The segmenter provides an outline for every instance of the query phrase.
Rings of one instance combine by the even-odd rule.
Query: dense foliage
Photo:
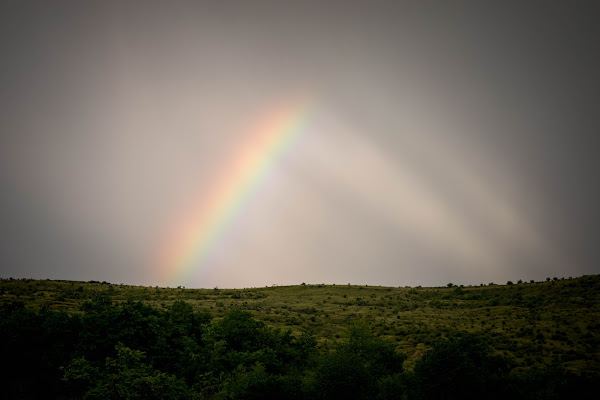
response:
[[[231,309],[218,318],[206,312],[198,312],[187,302],[177,301],[164,311],[134,300],[116,303],[106,296],[98,296],[83,304],[79,313],[70,314],[46,309],[33,310],[18,302],[4,303],[0,311],[0,347],[3,371],[0,375],[3,398],[112,399],[437,399],[503,398],[544,399],[573,398],[599,389],[595,377],[573,374],[554,364],[539,368],[515,369],[510,360],[494,352],[481,338],[463,331],[437,342],[409,370],[405,370],[406,356],[392,344],[374,335],[371,326],[366,322],[350,325],[344,338],[332,349],[320,348],[311,334],[295,335],[288,331],[268,327],[247,311]]]
[[[347,325],[367,320],[375,336],[395,345],[407,357],[405,368],[412,370],[416,361],[438,341],[450,338],[458,332],[468,332],[480,338],[498,353],[514,361],[516,368],[526,369],[559,363],[568,370],[580,374],[600,375],[600,274],[575,278],[548,278],[542,282],[524,282],[520,279],[512,284],[502,285],[490,284],[458,286],[450,283],[441,287],[395,287],[310,284],[241,289],[200,289],[145,287],[94,281],[86,282],[21,279],[0,279],[0,306],[13,302],[25,302],[27,309],[65,311],[70,314],[81,313],[82,305],[98,296],[107,296],[117,305],[132,299],[162,311],[170,310],[177,301],[185,301],[198,313],[209,313],[216,319],[223,318],[232,308],[251,312],[254,318],[272,328],[291,329],[295,337],[310,331],[322,350],[332,350],[344,339]]]

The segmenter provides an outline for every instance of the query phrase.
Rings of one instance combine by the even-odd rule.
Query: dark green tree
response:
[[[380,380],[403,371],[403,363],[405,356],[396,352],[394,346],[374,336],[369,326],[365,324],[359,324],[349,327],[347,340],[338,346],[334,352],[323,357],[316,369],[315,380],[313,389],[317,397],[329,399],[354,399],[371,398],[377,390],[377,386]]]
[[[466,336],[462,338],[439,342],[417,362],[414,369],[416,398],[427,399],[468,399],[497,398],[502,392],[502,381],[507,377],[511,367],[505,358],[492,354],[492,349],[481,341],[471,336]]]
[[[119,343],[116,347],[116,358],[108,357],[103,368],[94,368],[84,357],[73,360],[68,367],[64,369],[64,379],[72,388],[85,391],[77,394],[76,398],[83,398],[87,400],[153,399],[157,400],[180,399],[193,399],[193,393],[183,380],[154,369],[149,365],[144,363],[145,356],[143,352],[126,347]]]

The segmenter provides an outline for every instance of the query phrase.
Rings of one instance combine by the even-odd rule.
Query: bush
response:
[[[145,357],[143,352],[130,349],[119,343],[116,347],[117,358],[107,358],[104,367],[98,370],[94,368],[83,358],[75,359],[65,371],[64,379],[67,383],[75,382],[79,388],[87,389],[82,397],[90,400],[121,399],[153,399],[157,400],[180,399],[193,399],[193,391],[180,379],[153,369],[142,361]]]
[[[337,347],[334,352],[323,357],[316,369],[316,380],[314,389],[317,397],[328,399],[351,399],[371,398],[376,389],[379,380],[403,372],[402,366],[405,356],[396,352],[394,346],[374,336],[368,325],[352,325],[348,330],[348,339]]]
[[[470,335],[460,339],[439,342],[417,362],[414,369],[417,398],[426,399],[471,399],[492,398],[501,392],[501,381],[510,372],[510,367],[506,359],[491,354],[491,348]]]

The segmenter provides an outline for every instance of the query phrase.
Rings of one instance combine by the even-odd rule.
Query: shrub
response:
[[[473,337],[467,336],[460,339],[438,342],[416,364],[414,369],[417,397],[424,399],[438,398],[449,399],[476,399],[489,398],[501,392],[501,380],[508,375],[510,367],[506,359],[492,355],[490,347]]]

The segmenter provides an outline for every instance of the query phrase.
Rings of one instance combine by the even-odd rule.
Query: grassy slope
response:
[[[12,301],[22,301],[36,310],[43,307],[75,313],[83,302],[99,294],[111,296],[117,302],[129,299],[139,300],[159,308],[165,308],[177,300],[189,301],[198,311],[208,311],[218,316],[233,307],[247,310],[269,325],[298,332],[311,331],[324,348],[331,347],[344,333],[345,327],[350,323],[364,319],[372,323],[376,334],[389,341],[397,344],[398,349],[409,356],[409,367],[435,340],[452,335],[459,331],[467,331],[483,336],[497,351],[514,359],[520,368],[559,360],[566,368],[600,376],[600,275],[540,283],[456,288],[399,288],[366,286],[306,285],[244,289],[197,289],[141,287],[90,282],[23,280],[0,280],[0,304]]]

